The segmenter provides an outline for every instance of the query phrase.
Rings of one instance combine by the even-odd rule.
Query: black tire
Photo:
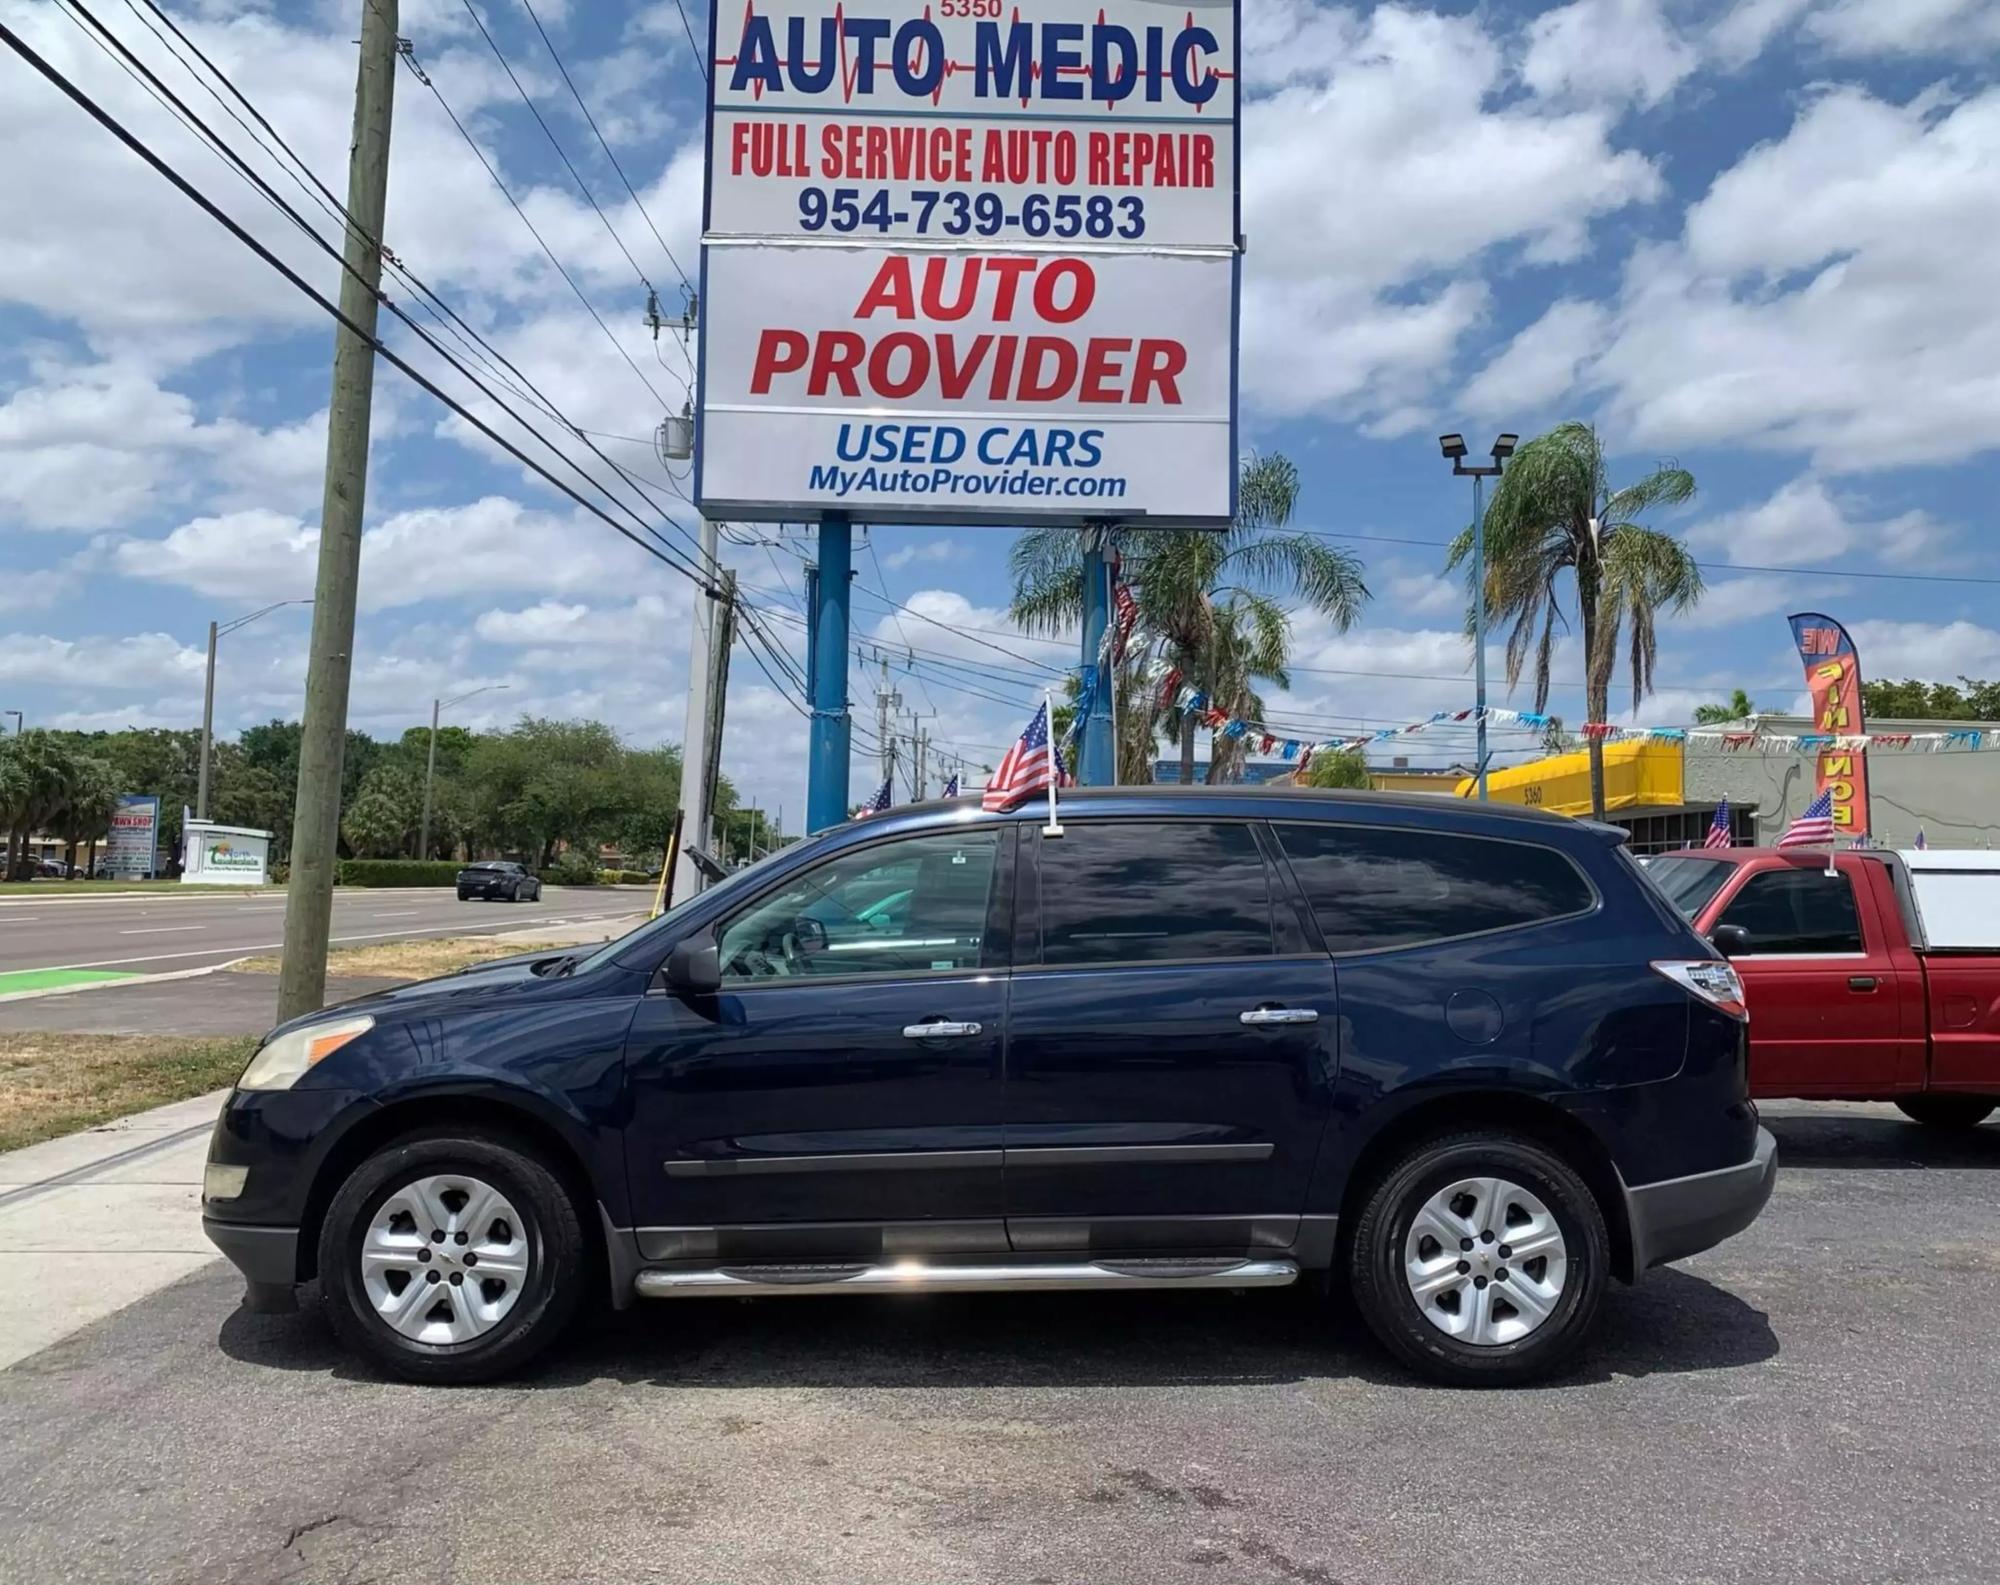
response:
[[[1952,1131],[1968,1130],[1981,1124],[1994,1110],[1995,1101],[1986,1097],[1965,1095],[1930,1094],[1909,1097],[1895,1102],[1896,1107],[1913,1121],[1931,1128]]]
[[[420,1383],[443,1385],[484,1382],[519,1369],[557,1340],[574,1316],[582,1296],[588,1264],[585,1240],[574,1201],[545,1163],[521,1143],[449,1130],[422,1132],[394,1141],[363,1162],[337,1191],[322,1225],[318,1253],[322,1310],[343,1345],[397,1376]],[[530,1255],[528,1275],[512,1308],[486,1334],[461,1343],[425,1343],[404,1337],[377,1315],[364,1290],[360,1262],[361,1244],[374,1214],[392,1194],[420,1177],[459,1172],[475,1176],[499,1189],[517,1211]]]
[[[457,901],[462,902],[469,900],[469,894],[460,890],[457,894]]]
[[[1347,1245],[1349,1282],[1358,1310],[1378,1339],[1404,1364],[1440,1383],[1468,1387],[1513,1386],[1543,1376],[1569,1361],[1594,1324],[1608,1271],[1610,1243],[1603,1212],[1583,1178],[1552,1149],[1527,1137],[1499,1131],[1471,1131],[1425,1141],[1391,1164],[1370,1190]],[[1404,1249],[1414,1219],[1427,1200],[1459,1178],[1500,1176],[1541,1199],[1563,1234],[1569,1270],[1553,1312],[1534,1330],[1514,1342],[1475,1346],[1450,1336],[1426,1318],[1406,1279]]]

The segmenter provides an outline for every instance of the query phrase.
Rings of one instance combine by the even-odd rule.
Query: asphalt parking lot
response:
[[[1572,1376],[1535,1390],[1474,1395],[1412,1384],[1369,1341],[1298,1293],[656,1303],[593,1329],[548,1369],[518,1384],[446,1392],[382,1383],[351,1366],[313,1316],[258,1318],[236,1309],[237,1279],[217,1264],[0,1374],[0,1577],[9,1581],[1032,1582],[1259,1581],[1391,1585],[1469,1581],[1991,1582],[2000,1502],[1999,1125],[1946,1142],[1877,1107],[1771,1105],[1785,1170],[1767,1215],[1742,1238],[1610,1296],[1596,1344]]]

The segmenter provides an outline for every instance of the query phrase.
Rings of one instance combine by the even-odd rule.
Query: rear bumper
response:
[[[1759,1126],[1751,1159],[1732,1167],[1627,1189],[1625,1194],[1635,1273],[1704,1251],[1748,1227],[1762,1211],[1773,1190],[1777,1171],[1776,1142],[1771,1132]]]
[[[245,1277],[247,1306],[256,1313],[283,1313],[294,1309],[299,1231],[296,1227],[259,1226],[222,1222],[204,1216],[203,1232]]]

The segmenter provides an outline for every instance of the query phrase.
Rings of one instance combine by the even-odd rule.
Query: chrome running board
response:
[[[931,1266],[909,1260],[888,1264],[746,1265],[712,1270],[641,1270],[634,1281],[638,1295],[649,1298],[812,1295],[870,1293],[1097,1290],[1127,1288],[1241,1288],[1286,1286],[1298,1279],[1298,1266],[1289,1259],[1251,1260],[1144,1259],[1060,1264]]]

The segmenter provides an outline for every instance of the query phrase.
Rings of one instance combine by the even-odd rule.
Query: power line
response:
[[[704,53],[696,41],[694,33],[682,0],[675,0],[676,9],[679,13],[690,46],[692,57],[705,83],[709,83],[709,72]]]
[[[362,227],[235,83],[151,0],[143,1],[203,64],[283,150],[290,161],[318,189],[320,207],[364,241],[367,246],[379,250],[392,269],[415,288],[426,311],[464,347],[467,334],[492,357],[488,359],[473,354],[483,367],[513,394],[537,408],[577,436],[593,454],[613,470],[645,500],[646,504],[677,532],[698,557],[704,554],[696,538],[666,511],[631,472],[588,439],[590,434],[565,416],[545,394],[517,366],[461,318],[442,297],[408,270],[389,249]],[[131,75],[134,66],[145,75],[141,85],[180,118],[185,125],[223,158],[277,210],[291,220],[306,235],[345,267],[345,258],[330,246],[303,218],[268,187],[216,133],[173,94],[97,19],[77,0],[70,2],[104,38],[94,41],[109,54],[106,39],[125,58],[118,63]],[[378,292],[378,299],[499,407],[609,500],[656,539],[661,538],[657,529],[615,496],[585,470],[510,409],[402,312],[393,301]],[[182,68],[211,95],[250,137],[259,150],[277,162],[277,156],[173,47],[133,8],[133,0],[126,0],[127,5]],[[719,565],[710,561],[704,567],[705,581],[712,582],[719,574]],[[279,166],[297,186],[300,178],[280,161]],[[494,359],[515,377],[512,382],[494,368]],[[420,68],[412,61],[412,70],[436,92]],[[683,500],[687,500],[685,490],[676,490]],[[440,318],[440,309],[452,323]],[[452,329],[454,323],[464,334]]]
[[[321,294],[100,105],[29,46],[10,28],[0,21],[0,40],[212,219],[350,333],[367,344],[414,383],[472,425],[512,457],[634,544],[698,583],[706,583],[694,569],[633,533],[521,450],[435,384],[378,337],[369,336],[334,303]],[[567,458],[523,418],[504,404],[410,319],[385,300],[389,307],[505,412],[566,462]],[[250,179],[268,188],[253,172]]]
[[[672,412],[671,407],[615,335],[527,215],[429,75],[411,52],[402,57],[413,74],[431,93],[522,223],[604,335],[663,411]]]
[[[693,294],[694,288],[688,276],[652,219],[609,144],[567,70],[566,66],[529,0],[522,0],[523,8],[529,16],[605,155],[687,291]]]

